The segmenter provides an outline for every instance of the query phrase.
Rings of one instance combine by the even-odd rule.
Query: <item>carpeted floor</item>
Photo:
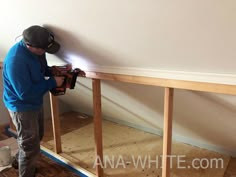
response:
[[[80,176],[74,173],[68,169],[55,162],[46,156],[42,154],[40,155],[40,159],[37,165],[38,171],[36,177],[80,177]],[[18,170],[15,170],[14,168],[10,168],[5,170],[1,172],[0,173],[0,177],[18,177]]]

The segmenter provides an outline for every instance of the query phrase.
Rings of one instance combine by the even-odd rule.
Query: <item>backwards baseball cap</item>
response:
[[[42,48],[43,49],[47,52],[51,54],[53,54],[57,52],[60,48],[60,44],[54,40],[54,38],[53,34],[50,33],[47,29],[40,26],[35,25],[28,28],[23,31],[23,39],[26,44],[32,47]]]

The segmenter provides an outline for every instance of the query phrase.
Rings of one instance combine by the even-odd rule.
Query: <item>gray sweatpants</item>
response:
[[[19,164],[19,177],[33,177],[35,172],[36,162],[38,158],[40,151],[40,141],[43,137],[44,131],[44,123],[43,108],[38,111],[18,112],[14,112],[9,110],[10,115],[14,124],[16,128],[17,134],[17,139],[19,150],[19,151],[16,156],[17,159]]]

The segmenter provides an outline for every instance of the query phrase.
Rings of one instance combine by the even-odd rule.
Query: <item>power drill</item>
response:
[[[62,85],[59,87],[54,88],[51,90],[49,91],[55,96],[64,95],[66,93],[66,89],[68,88],[70,89],[74,89],[76,82],[77,76],[81,73],[79,72],[84,72],[78,68],[72,69],[72,66],[69,64],[68,64],[64,66],[52,66],[50,69],[53,76],[64,77],[65,79]]]

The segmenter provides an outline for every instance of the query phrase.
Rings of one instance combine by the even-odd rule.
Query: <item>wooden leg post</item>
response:
[[[60,153],[62,152],[61,141],[60,127],[60,123],[58,107],[58,101],[57,97],[53,96],[50,92],[50,98],[51,110],[52,124],[53,128],[54,144],[54,149],[56,153]]]
[[[163,148],[162,167],[162,177],[170,177],[170,160],[172,141],[172,121],[173,105],[173,101],[174,89],[172,88],[165,88],[164,108],[164,127],[163,144]]]
[[[102,135],[102,124],[101,105],[101,87],[100,80],[98,79],[93,79],[92,83],[93,89],[93,100],[94,118],[94,132],[95,140],[96,160],[96,175],[99,177],[103,177],[103,169],[101,165],[103,165],[103,154]]]

